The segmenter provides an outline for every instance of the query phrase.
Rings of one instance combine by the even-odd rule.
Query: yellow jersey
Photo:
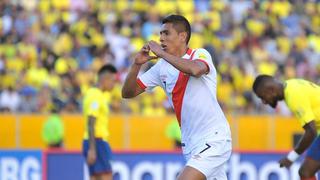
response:
[[[96,119],[94,128],[95,132],[95,137],[97,138],[101,138],[106,141],[108,140],[109,132],[108,126],[109,120],[108,121],[109,113],[109,105],[110,101],[109,94],[107,93],[102,92],[100,89],[96,88],[91,88],[86,91],[83,101],[83,113],[85,118],[85,122],[84,126],[85,128],[84,135],[84,139],[88,139],[89,137],[88,124],[88,117],[91,116],[95,117]]]
[[[298,119],[302,127],[306,124],[313,120],[315,121],[318,132],[320,132],[320,86],[308,81],[300,79],[291,79],[286,81],[285,80],[284,98],[287,105],[292,112]]]

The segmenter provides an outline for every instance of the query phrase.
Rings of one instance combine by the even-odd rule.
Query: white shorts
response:
[[[231,156],[232,146],[231,140],[220,140],[216,141],[209,141],[203,144],[198,145],[191,153],[187,154],[184,155],[187,161],[186,167],[187,166],[189,166],[194,168],[198,170],[205,175],[208,180],[227,180],[225,165]]]

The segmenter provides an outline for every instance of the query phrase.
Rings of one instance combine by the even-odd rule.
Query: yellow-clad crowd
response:
[[[159,40],[159,31],[161,27],[161,18],[167,15],[176,13],[184,15],[190,22],[192,27],[191,48],[205,47],[211,54],[218,73],[218,99],[225,112],[253,113],[270,111],[258,105],[257,100],[251,93],[251,87],[255,76],[260,73],[273,75],[281,79],[299,77],[311,80],[318,83],[320,75],[320,1],[291,1],[283,0],[261,1],[229,1],[217,0],[213,1],[179,0],[122,0],[118,1],[106,0],[22,0],[14,1],[6,0],[0,2],[0,111],[6,111],[27,113],[31,112],[46,113],[54,109],[58,109],[64,112],[72,113],[81,111],[81,102],[83,93],[95,82],[97,70],[105,63],[112,63],[119,69],[117,86],[111,94],[112,100],[111,108],[113,112],[130,113],[149,115],[164,115],[170,112],[170,106],[163,91],[159,89],[131,100],[122,100],[121,95],[121,86],[134,55],[148,40]],[[145,65],[144,70],[150,68],[154,62]]]

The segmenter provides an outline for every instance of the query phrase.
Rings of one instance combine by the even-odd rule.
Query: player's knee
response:
[[[299,170],[299,176],[302,178],[307,178],[315,176],[314,175],[310,170],[302,166],[301,166]]]

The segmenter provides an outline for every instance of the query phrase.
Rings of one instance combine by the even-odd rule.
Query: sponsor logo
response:
[[[38,157],[36,157],[31,155],[27,155],[23,157],[19,156],[10,156],[12,155],[4,156],[0,155],[0,180],[41,180],[41,163]]]
[[[294,163],[289,170],[285,168],[280,168],[278,162],[274,159],[268,160],[268,158],[264,158],[264,160],[259,159],[258,154],[253,157],[247,156],[243,156],[239,154],[233,154],[230,159],[226,166],[226,170],[229,180],[299,180],[298,170],[300,165],[298,163]],[[123,160],[113,162],[114,179],[117,180],[161,180],[175,180],[178,174],[184,166],[184,161],[175,161],[172,159],[164,159],[156,161],[148,160],[144,160],[138,161],[133,164],[127,163]],[[278,155],[275,157],[279,158],[282,156]],[[261,156],[267,156],[262,154]]]

